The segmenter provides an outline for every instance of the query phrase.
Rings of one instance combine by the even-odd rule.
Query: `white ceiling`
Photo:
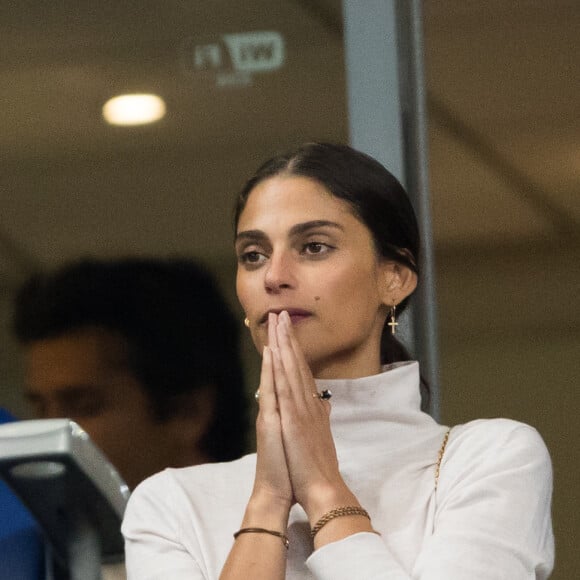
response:
[[[231,205],[236,191],[257,163],[273,152],[308,139],[347,140],[347,129],[341,29],[340,0],[257,0],[247,1],[87,2],[66,0],[57,3],[21,2],[3,6],[0,21],[0,92],[2,104],[0,111],[0,271],[6,284],[16,283],[29,269],[84,254],[177,253],[197,255],[207,260],[227,260],[231,251]],[[578,244],[580,215],[580,49],[580,11],[577,0],[528,0],[516,3],[499,0],[425,0],[425,57],[428,92],[432,201],[436,247],[442,251],[490,245]],[[273,73],[254,76],[251,86],[217,87],[215,72],[195,70],[191,63],[193,45],[219,42],[224,33],[275,29],[285,37],[287,56],[283,68]],[[159,92],[168,102],[168,116],[159,124],[133,129],[108,127],[99,117],[105,99],[125,91]]]

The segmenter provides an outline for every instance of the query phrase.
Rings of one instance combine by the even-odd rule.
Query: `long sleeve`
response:
[[[181,494],[166,471],[143,482],[134,492],[129,502],[123,524],[123,533],[125,537],[125,545],[127,576],[128,580],[201,580],[206,578],[192,556],[185,548],[180,537],[179,526],[174,498]]]
[[[549,455],[541,438],[532,427],[506,420],[476,421],[454,429],[442,464],[432,533],[427,534],[412,571],[405,572],[389,549],[388,541],[371,534],[358,534],[322,548],[310,557],[307,563],[316,580],[402,580],[543,580],[549,577],[553,564],[554,552],[550,510],[552,486],[552,473]]]

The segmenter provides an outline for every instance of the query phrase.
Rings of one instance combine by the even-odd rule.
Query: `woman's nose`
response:
[[[291,258],[286,253],[272,254],[265,271],[265,286],[267,291],[274,293],[286,288],[292,288],[295,284],[294,271]]]

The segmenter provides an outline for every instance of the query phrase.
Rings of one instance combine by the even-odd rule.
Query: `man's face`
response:
[[[35,341],[25,346],[25,388],[26,396],[38,418],[70,418],[80,425],[118,470],[130,488],[134,488],[144,478],[168,466],[181,463],[175,456],[179,447],[176,443],[171,421],[161,422],[154,418],[147,395],[138,382],[126,368],[126,346],[122,338],[106,330],[95,328],[87,328],[55,338]]]

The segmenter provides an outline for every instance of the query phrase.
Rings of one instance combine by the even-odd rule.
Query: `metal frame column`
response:
[[[381,162],[404,183],[416,209],[423,240],[420,286],[404,326],[403,341],[413,345],[411,349],[421,364],[421,372],[430,385],[429,412],[437,419],[440,415],[439,378],[433,242],[429,200],[424,78],[422,53],[423,49],[420,0],[343,0],[345,56],[347,82],[350,142],[354,147],[371,155]]]

